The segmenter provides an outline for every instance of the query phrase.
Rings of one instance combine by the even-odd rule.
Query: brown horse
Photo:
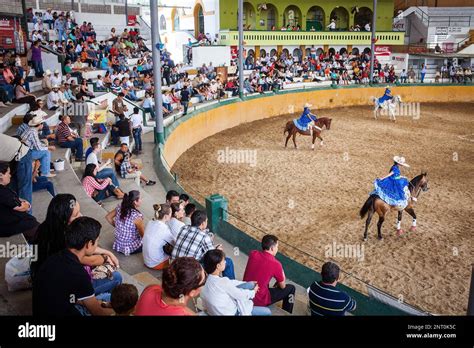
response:
[[[363,240],[366,241],[367,239],[368,228],[374,213],[379,214],[379,219],[377,224],[378,232],[378,239],[381,240],[382,238],[381,228],[386,215],[389,211],[397,208],[386,203],[376,195],[371,195],[366,201],[360,211],[361,220],[367,214],[368,214],[366,222],[364,236]],[[427,173],[425,172],[412,179],[409,184],[409,189],[411,196],[406,207],[404,209],[407,213],[411,215],[413,219],[412,226],[410,227],[410,231],[416,231],[416,215],[414,209],[414,201],[413,196],[417,199],[421,191],[428,191],[428,182]],[[401,228],[401,222],[403,210],[398,210],[397,230],[397,234],[400,235],[405,232]]]
[[[291,136],[296,150],[297,146],[295,140],[296,134],[300,134],[306,136],[311,136],[311,132],[309,130],[305,131],[302,131],[295,126],[293,120],[288,121],[285,127],[284,134],[288,132],[288,135],[285,142],[285,148]],[[321,147],[323,144],[323,140],[321,136],[321,132],[324,125],[329,131],[332,119],[327,117],[323,117],[319,118],[315,125],[321,129],[321,130],[313,127],[312,149],[314,150],[316,137],[321,140]]]

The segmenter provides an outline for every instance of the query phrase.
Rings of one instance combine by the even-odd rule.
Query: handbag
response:
[[[31,259],[33,255],[33,247],[28,245],[28,249],[19,255],[12,258],[6,263],[5,270],[5,280],[9,291],[15,291],[32,288],[31,274],[30,267]]]

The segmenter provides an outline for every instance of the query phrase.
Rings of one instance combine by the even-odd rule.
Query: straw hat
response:
[[[393,158],[394,162],[398,164],[406,167],[410,167],[406,162],[404,157],[398,156],[394,156]]]
[[[46,77],[47,76],[51,75],[51,72],[48,68],[45,72]]]
[[[35,116],[29,121],[28,125],[32,127],[34,127],[38,126],[43,123],[43,118],[40,116]]]
[[[59,74],[59,70],[57,68],[54,72],[54,74]]]
[[[60,87],[60,86],[56,84],[52,86],[52,89],[59,89]]]
[[[303,106],[306,108],[311,108],[312,106],[312,104],[308,103],[307,103]]]

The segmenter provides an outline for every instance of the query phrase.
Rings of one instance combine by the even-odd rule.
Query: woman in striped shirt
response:
[[[100,202],[105,199],[113,195],[115,195],[118,199],[122,199],[124,195],[120,189],[113,185],[111,178],[101,179],[96,179],[97,171],[97,166],[91,163],[86,166],[84,174],[82,181],[82,184],[88,196],[92,198],[97,202]]]

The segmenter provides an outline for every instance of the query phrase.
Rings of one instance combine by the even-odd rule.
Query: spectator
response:
[[[66,248],[49,257],[39,269],[33,282],[33,314],[40,317],[51,316],[59,317],[85,315],[111,315],[114,311],[103,307],[96,296],[90,277],[83,265],[86,257],[93,255],[96,251],[101,225],[98,221],[88,217],[79,217],[64,231],[64,237]]]
[[[416,82],[416,74],[412,66],[408,72],[408,80],[411,84],[412,83]]]
[[[354,311],[356,308],[356,301],[344,292],[340,291],[336,287],[339,277],[340,269],[334,262],[326,262],[322,267],[321,273],[322,279],[320,282],[315,281],[308,289],[309,303],[312,316],[344,316],[347,311]]]
[[[11,105],[12,100],[15,98],[13,85],[9,83],[4,73],[5,71],[4,64],[0,62],[0,89],[3,89],[5,93],[6,91],[7,97],[8,97],[6,102],[4,103],[7,105]]]
[[[132,132],[134,140],[135,146],[134,151],[137,155],[138,154],[142,153],[142,141],[143,121],[143,117],[140,115],[138,107],[134,107],[133,112],[131,116],[131,122]]]
[[[188,195],[184,193],[183,193],[179,195],[179,202],[183,203],[183,204],[185,208],[188,203],[189,203],[190,199],[189,195]]]
[[[407,74],[405,70],[404,68],[400,74],[400,82],[403,83],[407,83]]]
[[[44,74],[44,76],[42,80],[42,88],[45,93],[50,93],[52,90],[51,76],[51,72],[48,68]]]
[[[367,22],[364,27],[365,31],[370,32],[371,30],[371,23],[369,22]]]
[[[120,174],[122,178],[127,179],[134,179],[139,187],[142,181],[148,186],[155,185],[157,182],[147,179],[141,172],[137,164],[131,162],[130,159],[131,154],[129,152],[124,155],[120,167]],[[122,148],[123,146],[125,144],[122,144]]]
[[[53,197],[56,195],[55,190],[53,183],[48,180],[48,178],[39,175],[40,163],[38,160],[34,162],[33,167],[33,174],[32,178],[33,182],[33,187],[32,185],[33,192],[35,192],[43,190],[47,190]]]
[[[92,137],[89,139],[90,145],[90,146],[86,151],[85,155],[86,161],[91,153],[92,153],[94,144],[99,143],[99,138],[97,137]],[[96,156],[97,158],[99,157],[97,156]],[[88,164],[87,162],[86,164]]]
[[[169,266],[169,250],[174,246],[176,239],[173,235],[167,223],[168,223],[171,218],[171,207],[167,204],[156,204],[153,206],[155,213],[154,220],[149,221],[146,227],[143,240],[143,252],[144,262],[147,267],[157,270],[161,270]]]
[[[231,280],[226,277],[222,277],[221,274],[226,265],[225,255],[222,250],[214,249],[207,252],[204,256],[202,262],[204,269],[209,276],[204,287],[201,292],[201,297],[206,312],[210,315],[271,315],[270,309],[266,307],[255,307],[252,301],[259,289],[257,282],[246,282],[235,280]]]
[[[71,123],[70,116],[64,115],[61,121],[58,125],[56,129],[57,142],[60,147],[67,148],[71,148],[75,153],[75,159],[79,162],[84,161],[83,154],[83,143],[82,139],[74,132],[70,129],[69,124]]]
[[[206,282],[206,274],[198,261],[190,257],[183,257],[175,260],[163,271],[162,280],[162,286],[158,285],[153,285],[149,286],[144,290],[139,299],[136,308],[135,315],[140,316],[190,316],[195,314],[188,306],[189,301],[199,296],[202,288]]]
[[[190,93],[188,89],[188,83],[185,83],[185,87],[182,91],[181,89],[181,105],[182,105],[184,109],[183,112],[183,116],[188,114],[187,113],[190,97]]]
[[[119,114],[119,120],[114,127],[115,127],[115,131],[117,131],[120,139],[120,143],[123,144],[127,144],[127,148],[128,147],[130,143],[131,127],[131,122],[127,119],[125,118],[124,114]]]
[[[22,233],[28,242],[34,242],[36,238],[37,230],[39,224],[34,216],[27,214],[31,207],[30,203],[27,201],[18,197],[17,193],[10,189],[8,186],[11,180],[11,175],[9,163],[4,161],[0,161],[0,233],[0,237],[8,237]]]
[[[30,109],[33,108],[36,103],[36,99],[35,95],[32,94],[27,91],[24,86],[24,78],[20,77],[19,79],[18,77],[15,87],[15,100],[13,100],[17,103],[27,103],[30,105]]]
[[[181,230],[185,225],[182,221],[182,220],[184,216],[184,204],[182,203],[171,203],[170,206],[172,211],[172,215],[171,219],[167,223],[169,227],[174,238],[176,239],[178,235]]]
[[[425,64],[423,63],[421,67],[421,75],[420,82],[423,83],[424,83],[424,80],[426,73],[427,70]]]
[[[86,165],[93,164],[97,166],[97,170],[96,179],[105,179],[109,178],[114,186],[119,189],[120,185],[118,180],[112,168],[108,167],[112,162],[109,160],[103,164],[100,163],[98,159],[101,150],[101,146],[98,140],[93,142],[92,150],[86,160]]]
[[[329,25],[326,27],[331,31],[335,31],[336,29],[336,24],[335,19],[331,19],[331,21]]]
[[[58,69],[57,68],[54,72],[53,76],[50,77],[51,83],[52,86],[56,85],[60,86],[62,83],[62,78]]]
[[[286,278],[281,263],[274,257],[278,252],[278,237],[271,235],[266,235],[261,239],[262,251],[255,250],[250,252],[243,279],[245,281],[257,281],[260,289],[253,300],[255,305],[260,306],[266,306],[283,300],[282,309],[292,314],[293,309],[295,292],[295,287],[290,284],[286,284]],[[273,287],[269,287],[270,282],[273,277],[277,281]]]
[[[222,245],[219,244],[214,247],[207,225],[208,220],[205,211],[198,210],[193,213],[191,218],[192,222],[191,226],[186,226],[182,228],[177,237],[175,246],[172,252],[171,258],[174,259],[181,257],[193,257],[200,261],[204,255],[208,250],[218,249],[222,250]],[[235,279],[234,267],[232,259],[226,257],[226,266],[222,274],[230,279]]]
[[[190,226],[191,224],[191,218],[193,213],[195,212],[196,208],[195,204],[191,203],[190,203],[185,206],[185,215],[182,220],[185,225]]]
[[[179,203],[180,199],[180,196],[178,192],[174,190],[171,190],[167,192],[166,197],[166,203],[170,205],[173,203]]]
[[[41,160],[41,175],[49,178],[54,177],[57,175],[50,173],[51,154],[49,150],[55,150],[55,146],[49,146],[41,141],[40,141],[38,132],[42,131],[43,123],[43,119],[39,116],[35,116],[29,121],[28,125],[28,129],[23,132],[22,137],[22,141],[29,147],[32,152],[32,160]]]
[[[82,180],[82,184],[86,194],[100,204],[107,198],[114,195],[119,199],[121,199],[124,197],[124,193],[117,187],[113,184],[111,178],[99,179],[97,177],[97,166],[92,163],[86,166]]]
[[[112,308],[117,316],[129,316],[134,314],[135,308],[139,297],[137,288],[131,284],[120,284],[113,289],[111,293],[110,303]]]
[[[31,59],[33,66],[34,71],[35,69],[35,76],[38,78],[42,78],[44,74],[44,72],[42,62],[42,54],[40,45],[41,41],[37,40],[38,41],[34,41],[34,43],[32,46],[32,52]]]
[[[59,85],[53,85],[52,87],[52,91],[48,93],[47,100],[47,106],[49,110],[56,110],[63,106],[67,104],[67,102],[61,94],[59,90]]]
[[[152,121],[153,120],[155,119],[154,106],[154,102],[150,92],[146,92],[145,94],[145,98],[142,105],[143,108],[146,113],[150,113],[151,117]]]
[[[128,109],[124,102],[124,96],[125,96],[123,92],[122,92],[118,94],[117,98],[114,99],[112,103],[112,110],[117,117],[121,116],[122,114],[125,118],[125,112],[129,111],[128,110]]]
[[[142,239],[144,235],[144,227],[143,214],[138,210],[141,204],[140,191],[133,190],[123,196],[123,201],[116,208],[107,214],[106,219],[115,229],[115,240],[113,244],[113,249],[127,256],[131,254],[142,253]]]

